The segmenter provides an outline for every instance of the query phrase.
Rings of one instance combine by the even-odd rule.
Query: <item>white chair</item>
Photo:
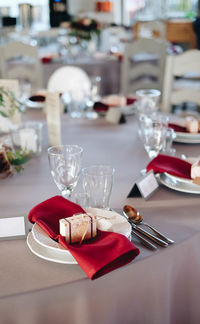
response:
[[[136,38],[141,38],[139,37],[146,38],[157,38],[166,39],[166,25],[164,22],[160,21],[154,21],[137,21],[133,28],[134,36]]]
[[[165,66],[166,52],[166,43],[165,41],[148,38],[141,38],[126,44],[124,56],[123,61],[121,67],[121,91],[124,95],[128,95],[134,92],[139,89],[150,89],[152,88],[160,90],[162,93],[163,83],[163,78]]]
[[[2,50],[1,65],[1,74],[2,78],[9,79],[17,79],[20,83],[25,81],[31,83],[32,92],[42,87],[42,79],[40,61],[38,53],[38,47],[22,42],[16,41],[12,41],[4,45]]]
[[[124,45],[121,41],[122,39],[126,39],[127,38],[127,34],[125,29],[124,27],[114,26],[112,27],[107,27],[102,30],[101,35],[101,48],[100,48],[102,52],[122,52],[124,49]]]
[[[189,50],[180,55],[167,57],[165,74],[164,81],[162,101],[162,111],[167,112],[171,112],[171,106],[179,104],[186,102],[192,102],[200,105],[200,50],[193,49],[195,50]]]
[[[85,95],[89,95],[90,93],[91,86],[91,82],[89,77],[85,71],[78,67],[72,66],[65,66],[56,70],[50,77],[48,81],[47,88],[50,91],[56,91],[62,93],[69,93],[74,100],[81,100],[83,99]]]

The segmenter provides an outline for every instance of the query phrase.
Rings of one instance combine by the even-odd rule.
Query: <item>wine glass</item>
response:
[[[83,150],[80,146],[76,145],[61,145],[57,146],[53,146],[48,149],[48,156],[51,172],[52,177],[58,188],[61,192],[62,196],[66,198],[70,198],[75,187],[76,187],[78,180],[81,167]]]
[[[95,76],[91,78],[91,83],[90,92],[88,96],[86,93],[85,98],[85,103],[86,109],[85,114],[86,118],[90,119],[94,119],[98,118],[98,114],[93,110],[94,103],[100,100],[100,95],[101,81],[101,77],[99,76]]]
[[[149,121],[148,126],[146,122],[145,127],[141,127],[141,139],[143,143],[144,147],[148,154],[150,159],[152,159],[158,155],[159,153],[163,148],[165,144],[166,130],[166,126],[161,122],[155,119],[152,119],[150,123],[150,118]]]

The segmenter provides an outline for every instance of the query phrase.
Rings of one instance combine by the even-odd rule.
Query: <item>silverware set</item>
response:
[[[166,236],[150,225],[146,223],[143,222],[143,218],[142,216],[136,209],[129,205],[125,205],[123,208],[123,214],[127,219],[131,225],[132,227],[132,235],[136,236],[141,242],[144,245],[148,248],[154,250],[158,249],[156,248],[158,247],[149,241],[150,240],[162,247],[169,247],[167,246],[174,243],[174,241]],[[140,226],[142,224],[146,226],[152,230],[156,235],[153,234],[147,231]]]

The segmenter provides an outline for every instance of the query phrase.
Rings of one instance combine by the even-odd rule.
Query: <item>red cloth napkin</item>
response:
[[[140,252],[138,248],[136,247],[123,235],[111,232],[107,232],[98,230],[98,234],[95,239],[86,241],[81,244],[77,243],[71,245],[66,243],[64,239],[59,233],[59,219],[69,217],[76,213],[85,212],[79,205],[75,204],[60,196],[55,196],[35,206],[30,212],[28,216],[30,222],[39,224],[48,234],[52,238],[59,241],[73,256],[81,267],[86,273],[90,279],[95,279],[107,273],[132,261]]]
[[[44,102],[46,98],[45,97],[44,95],[34,95],[30,97],[29,96],[29,100],[33,101],[34,102]]]
[[[160,154],[156,157],[147,165],[146,170],[148,173],[151,169],[152,170],[156,173],[160,173],[167,172],[172,175],[184,178],[191,179],[190,173],[191,171],[191,164],[188,162],[176,157]]]
[[[170,124],[169,122],[168,127],[171,128],[176,132],[187,132],[186,127],[171,123]]]
[[[42,63],[45,64],[51,63],[53,59],[53,57],[49,56],[45,56],[47,57],[42,57],[41,60]]]

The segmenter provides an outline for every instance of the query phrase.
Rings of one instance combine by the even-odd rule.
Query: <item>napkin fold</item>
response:
[[[191,174],[190,176],[191,170],[191,164],[188,162],[176,157],[160,154],[156,157],[147,165],[146,170],[148,173],[151,169],[155,173],[162,173],[166,172],[172,175],[177,176],[182,178],[191,179]]]
[[[169,122],[168,127],[171,128],[176,132],[187,132],[186,127],[179,125],[171,123],[170,124]]]
[[[59,233],[59,219],[69,217],[76,213],[85,212],[80,206],[60,196],[55,196],[35,206],[29,213],[28,218],[31,223],[36,223],[41,226],[52,239],[56,240],[66,248],[73,256],[81,267],[86,273],[90,279],[95,279],[107,273],[132,261],[140,253],[139,249],[124,236],[118,233],[108,232],[98,230],[98,235],[92,240],[85,241],[81,244],[77,243],[73,244],[67,244],[64,238]]]
[[[45,96],[43,95],[31,95],[33,96],[29,97],[29,101],[30,100],[34,102],[44,102],[45,100]]]
[[[41,62],[44,64],[47,64],[52,62],[53,58],[53,56],[49,55],[50,56],[45,56],[41,58]]]

